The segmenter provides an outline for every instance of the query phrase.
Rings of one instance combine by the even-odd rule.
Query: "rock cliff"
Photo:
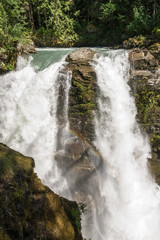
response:
[[[94,135],[93,116],[93,112],[96,108],[96,94],[97,90],[96,81],[96,75],[90,64],[93,59],[95,52],[90,49],[85,48],[81,48],[74,53],[69,54],[66,60],[68,62],[67,69],[72,72],[72,83],[70,91],[69,102],[69,115],[70,129],[78,134],[78,136],[86,140],[90,143],[94,140]]]
[[[152,156],[149,160],[149,164],[151,168],[152,172],[156,179],[157,183],[160,183],[160,74],[159,70],[160,60],[160,44],[152,44],[148,49],[144,48],[137,48],[130,50],[129,57],[130,62],[131,66],[130,75],[130,83],[132,90],[132,94],[134,95],[138,113],[137,114],[137,119],[140,125],[143,132],[148,132],[151,144]]]
[[[26,157],[2,144],[0,144],[0,200],[1,204],[0,209],[0,239],[7,240],[18,240],[22,239],[29,240],[39,239],[48,240],[82,240],[80,218],[80,212],[77,204],[60,197],[52,192],[48,187],[44,186],[33,170],[34,166],[34,161],[32,158]]]
[[[147,42],[147,48],[143,47],[139,48],[133,48],[129,50],[130,72],[130,79],[129,83],[133,94],[135,98],[135,102],[137,107],[137,120],[141,127],[143,133],[147,132],[151,143],[152,156],[149,160],[149,164],[154,177],[160,185],[160,72],[159,68],[160,64],[160,44],[156,43],[152,44]],[[91,144],[94,139],[93,117],[92,113],[96,108],[96,95],[98,91],[96,84],[96,77],[94,72],[89,64],[92,60],[95,53],[91,50],[83,48],[71,54],[65,59],[69,62],[67,69],[72,70],[72,84],[70,92],[69,111],[70,128],[81,138],[83,138]]]

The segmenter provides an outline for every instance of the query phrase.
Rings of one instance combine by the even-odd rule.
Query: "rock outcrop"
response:
[[[36,53],[35,46],[34,42],[30,39],[29,38],[28,42],[18,42],[16,47],[18,54],[18,55],[25,54]]]
[[[160,183],[160,74],[159,70],[160,60],[160,51],[159,44],[151,45],[149,49],[132,49],[129,54],[129,58],[131,65],[130,79],[130,83],[132,90],[133,95],[134,95],[137,107],[138,114],[137,115],[137,119],[141,127],[142,131],[145,130],[149,134],[151,145],[152,153],[152,157],[149,161],[150,166],[154,176],[155,176],[157,183]]]
[[[66,61],[68,62],[67,69],[72,72],[72,83],[70,91],[69,102],[69,115],[70,129],[74,132],[81,138],[82,138],[90,143],[94,140],[94,136],[93,117],[93,112],[96,108],[96,93],[97,89],[96,82],[96,76],[94,71],[90,64],[93,59],[95,53],[93,50],[85,48],[80,48],[80,49],[72,53],[67,56]]]
[[[71,87],[69,93],[69,106],[68,115],[69,127],[68,132],[64,138],[65,117],[63,117],[63,111],[62,107],[58,111],[58,116],[60,128],[57,135],[58,142],[57,151],[54,157],[57,162],[57,164],[68,181],[72,193],[78,191],[80,195],[95,195],[95,187],[96,185],[98,190],[98,184],[96,178],[96,169],[102,165],[102,161],[101,158],[96,151],[92,143],[95,137],[93,117],[93,112],[96,108],[96,93],[97,95],[96,77],[95,73],[90,64],[93,59],[95,52],[90,49],[85,48],[81,48],[76,51],[68,55],[66,59],[68,63],[65,70],[71,72]],[[61,92],[64,93],[63,84],[61,84],[60,90],[60,104],[57,105],[63,106],[65,101],[65,96]],[[91,187],[93,180],[94,182],[94,187]]]
[[[16,43],[15,41],[15,46],[11,47],[14,49],[10,50],[2,47],[0,49],[0,74],[4,74],[8,72],[9,71],[14,70],[16,66],[17,57],[20,55],[25,54],[35,53],[36,52],[34,43],[33,41],[29,39],[27,42],[23,42],[23,41]]]
[[[63,70],[60,74],[59,100],[57,115],[59,126],[57,137],[57,151],[54,158],[62,174],[68,182],[68,183],[73,199],[78,202],[82,202],[86,205],[87,215],[87,220],[90,227],[87,231],[90,232],[93,227],[92,223],[93,219],[94,210],[93,206],[97,206],[97,204],[101,204],[101,200],[99,189],[100,186],[97,172],[104,165],[101,157],[95,148],[93,142],[95,138],[93,115],[94,110],[96,110],[96,98],[97,92],[96,75],[90,64],[93,60],[95,52],[93,50],[85,48],[81,48],[76,51],[68,55],[66,59],[67,63],[66,68],[67,73],[70,72],[71,81],[71,85],[69,93],[68,120],[69,121],[68,128],[66,126],[66,119],[64,115],[63,106],[65,106],[66,97],[65,96],[65,85],[63,80]],[[65,70],[64,75],[66,75]]]
[[[80,218],[80,212],[76,202],[72,202],[60,197],[52,192],[48,187],[44,186],[33,170],[34,166],[34,161],[32,158],[26,157],[2,144],[0,144],[0,200],[1,204],[0,209],[0,239],[7,240],[18,240],[22,239],[29,240],[40,239],[47,240],[51,239],[62,240],[82,240]]]

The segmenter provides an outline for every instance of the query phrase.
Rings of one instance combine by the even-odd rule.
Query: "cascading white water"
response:
[[[129,68],[128,56],[127,52],[114,51],[110,51],[108,56],[95,58],[94,68],[97,75],[99,90],[98,106],[99,110],[95,120],[96,140],[95,144],[101,153],[104,160],[105,172],[100,176],[101,182],[101,194],[104,200],[103,205],[98,207],[102,218],[101,225],[102,239],[107,240],[159,240],[160,236],[160,191],[158,187],[154,182],[149,172],[147,165],[147,159],[150,155],[150,148],[147,137],[142,135],[136,121],[136,109],[134,100],[130,93],[130,89],[128,84]]]
[[[94,211],[96,226],[93,226],[92,240],[159,240],[160,230],[160,192],[158,187],[154,182],[151,177],[147,167],[147,159],[150,155],[150,149],[147,137],[142,135],[136,121],[136,109],[133,98],[130,93],[130,89],[127,83],[129,75],[129,65],[127,52],[121,51],[105,51],[104,56],[95,59],[94,67],[97,75],[99,90],[98,106],[99,110],[95,118],[96,141],[95,142],[96,148],[100,151],[104,161],[104,170],[99,170],[101,196],[98,196]],[[69,196],[67,183],[59,172],[54,160],[54,156],[57,146],[58,122],[57,115],[58,89],[63,85],[65,98],[64,105],[61,106],[63,114],[60,128],[61,132],[61,136],[60,140],[64,140],[67,136],[68,124],[68,94],[70,86],[70,74],[65,74],[65,79],[64,81],[63,69],[64,59],[51,65],[50,61],[57,61],[58,55],[55,60],[53,54],[45,55],[42,50],[40,57],[44,60],[38,64],[40,65],[32,68],[32,62],[36,63],[40,60],[36,54],[33,62],[31,57],[27,60],[20,56],[18,60],[17,70],[0,77],[0,110],[1,114],[0,123],[0,141],[26,155],[31,156],[35,159],[36,165],[35,169],[41,179],[56,192],[67,197]],[[91,235],[91,228],[88,227],[89,223],[85,222],[85,227],[88,239]],[[99,191],[95,192],[99,195]],[[42,70],[37,72],[35,70]]]
[[[58,79],[59,73],[63,68],[64,62],[65,64],[64,58],[60,61],[51,65],[39,72],[35,72],[35,68],[31,66],[32,57],[27,60],[20,56],[17,63],[17,71],[13,71],[0,77],[0,87],[1,91],[0,98],[0,109],[1,113],[0,128],[0,141],[6,144],[10,147],[26,155],[33,157],[36,163],[35,170],[44,183],[52,188],[55,181],[54,191],[58,193],[63,192],[64,187],[68,189],[66,180],[61,177],[58,169],[56,166],[54,159],[54,154],[56,150],[58,125],[57,124],[57,115],[56,117],[57,107],[58,89],[61,81]],[[70,76],[68,72],[66,75],[66,86],[65,91],[66,99],[68,99],[68,93],[70,85]],[[67,115],[67,106],[65,106],[65,118]],[[49,177],[47,173],[52,169],[52,173]],[[60,176],[59,184],[56,183]]]

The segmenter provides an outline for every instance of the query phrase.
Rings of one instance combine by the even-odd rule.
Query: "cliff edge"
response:
[[[0,209],[0,221],[1,225],[0,232],[0,239],[7,240],[18,240],[22,239],[29,240],[39,239],[48,240],[82,240],[80,218],[80,212],[77,203],[65,199],[60,197],[54,193],[47,187],[43,185],[41,181],[34,172],[34,160],[19,153],[9,148],[5,144],[0,144],[0,200],[1,204]]]

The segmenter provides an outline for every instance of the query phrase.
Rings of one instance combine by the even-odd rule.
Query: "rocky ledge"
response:
[[[5,144],[0,144],[0,200],[1,204],[0,209],[0,239],[7,240],[15,240],[19,239],[32,240],[40,239],[47,240],[51,239],[62,240],[82,240],[80,218],[80,212],[76,202],[69,201],[60,197],[51,191],[48,187],[44,186],[33,170],[34,166],[34,161],[32,158],[26,157],[19,153],[9,148]]]

